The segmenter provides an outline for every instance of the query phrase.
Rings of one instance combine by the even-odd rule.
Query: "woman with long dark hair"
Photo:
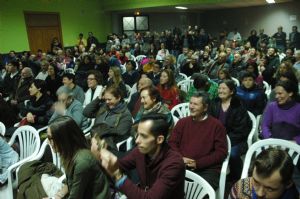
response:
[[[67,182],[67,188],[65,187],[55,195],[55,198],[74,198],[78,199],[83,198],[96,199],[107,199],[110,197],[108,180],[101,167],[97,159],[96,159],[88,148],[87,142],[82,131],[71,117],[66,116],[62,116],[51,122],[47,130],[47,135],[49,143],[52,147],[59,155],[61,159],[64,170],[65,170]]]
[[[159,91],[162,98],[163,98],[163,102],[167,105],[170,110],[176,105],[180,103],[179,94],[179,90],[177,86],[176,86],[174,74],[173,74],[172,70],[168,69],[164,69],[161,73],[160,78],[160,82],[158,86],[157,87]]]

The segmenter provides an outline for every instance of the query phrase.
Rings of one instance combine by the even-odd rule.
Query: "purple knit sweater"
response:
[[[295,103],[288,105],[290,106],[279,107],[277,103],[278,102],[272,102],[267,105],[263,116],[262,129],[262,133],[264,138],[270,138],[270,137],[283,139],[288,140],[293,140],[300,144],[300,103]]]

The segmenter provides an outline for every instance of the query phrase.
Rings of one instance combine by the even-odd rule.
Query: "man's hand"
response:
[[[115,178],[118,173],[119,172],[115,172],[118,170],[117,159],[117,157],[109,151],[107,149],[103,148],[102,150],[101,148],[100,155],[101,163],[103,167],[109,174],[110,175]]]
[[[183,157],[183,160],[186,166],[193,169],[196,169],[196,161],[192,159],[185,157]]]
[[[34,123],[35,122],[34,118],[34,114],[33,116],[31,112],[29,112],[28,114],[27,112],[26,118],[29,123]]]
[[[56,102],[54,108],[56,112],[62,115],[63,115],[66,109],[66,105],[64,103],[60,102]]]

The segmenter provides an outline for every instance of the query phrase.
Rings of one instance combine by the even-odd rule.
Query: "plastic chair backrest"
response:
[[[265,81],[263,81],[264,89],[265,89],[265,93],[268,99],[269,99],[272,89],[270,85]]]
[[[269,139],[261,140],[251,145],[251,146],[248,150],[245,157],[244,165],[242,173],[241,178],[245,178],[248,177],[248,173],[252,158],[257,156],[260,152],[270,147],[275,147],[280,148],[287,151],[292,158],[293,160],[294,165],[296,165],[299,159],[300,151],[300,146],[297,144],[290,141],[280,139],[276,139],[270,138]]]
[[[248,110],[248,114],[252,122],[252,128],[248,136],[247,141],[248,147],[250,147],[256,140],[257,142],[258,136],[258,129],[256,117],[255,118],[254,114],[249,111]]]
[[[171,112],[173,119],[175,125],[179,119],[186,117],[190,115],[189,104],[190,103],[182,103],[177,105],[172,108]]]
[[[120,149],[124,144],[126,147],[125,151],[129,151],[132,147],[132,142],[133,138],[131,136],[127,138],[127,139],[120,142],[116,144],[118,151],[120,151]]]
[[[54,165],[62,171],[64,171],[63,167],[62,166],[60,158],[57,152],[56,154],[53,149],[49,143],[48,139],[46,139],[42,144],[38,154],[32,159],[34,160],[38,160],[42,159],[43,155],[44,156],[47,146],[49,146],[51,150],[52,158],[53,161],[52,161]]]
[[[238,79],[233,77],[230,78],[235,82],[237,87],[240,86],[240,83]]]
[[[0,133],[3,137],[4,136],[6,131],[6,126],[5,128],[4,122],[3,124],[0,120]]]
[[[187,75],[183,73],[179,73],[179,75],[183,77],[184,80],[187,80],[188,78],[188,76]]]
[[[13,134],[9,142],[10,145],[12,145],[15,141],[17,138],[19,142],[20,156],[20,160],[21,160],[34,154],[36,155],[38,152],[40,148],[40,140],[39,135],[37,131],[34,127],[26,125],[18,128],[16,130]]]
[[[193,81],[195,80],[190,79],[186,79],[184,80],[183,80],[177,83],[177,86],[183,91],[187,93],[192,85],[193,85]]]
[[[196,174],[191,171],[187,170],[186,169],[185,179],[185,183],[184,187],[185,193],[185,199],[201,199],[208,195],[208,198],[211,199],[215,199],[216,197],[215,191],[214,190],[207,181],[206,182],[203,178]]]
[[[134,60],[140,64],[140,63],[144,58],[148,58],[147,57],[146,55],[138,55],[137,57],[136,55],[136,60]]]
[[[40,147],[40,139],[39,134],[35,128],[31,126],[22,126],[18,128],[17,128],[15,132],[13,134],[8,144],[11,146],[18,140],[20,154],[19,155],[19,161],[16,163],[12,165],[7,169],[8,175],[7,185],[0,187],[0,198],[11,199],[13,199],[13,190],[17,188],[18,181],[18,177],[17,173],[19,169],[20,166],[29,161],[33,160],[34,157],[38,154]]]
[[[216,191],[216,198],[219,199],[223,199],[225,195],[225,189],[227,173],[229,161],[231,150],[231,143],[230,139],[228,135],[226,135],[227,143],[227,156],[223,162],[222,164],[220,176],[219,185],[218,189]]]

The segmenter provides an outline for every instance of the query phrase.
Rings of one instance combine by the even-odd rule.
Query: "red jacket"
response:
[[[160,152],[157,157],[153,160],[148,159],[146,155],[140,153],[137,147],[126,156],[118,162],[119,166],[121,170],[126,171],[136,169],[140,180],[139,186],[135,184],[128,178],[126,179],[124,183],[120,188],[121,192],[125,194],[128,199],[183,199],[184,197],[185,166],[183,162],[182,156],[178,153],[170,149],[168,145],[162,147]]]
[[[168,105],[169,110],[170,110],[175,106],[180,103],[179,94],[179,90],[178,88],[173,86],[174,87],[168,88],[164,88],[160,85],[157,86],[159,87],[157,87],[159,91],[164,103]]]

